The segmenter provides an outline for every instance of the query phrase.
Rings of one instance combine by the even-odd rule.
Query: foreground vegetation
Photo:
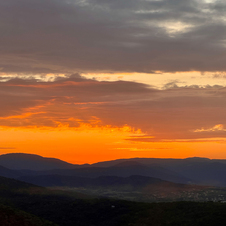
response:
[[[21,226],[34,226],[38,225],[49,226],[57,225],[62,226],[124,226],[128,225],[133,226],[201,226],[216,225],[221,226],[225,225],[226,219],[226,204],[218,202],[173,202],[151,203],[134,202],[122,200],[99,198],[93,198],[76,193],[67,193],[67,195],[61,192],[53,191],[43,188],[31,185],[14,180],[4,178],[0,178],[0,221],[1,225],[8,226],[20,225]]]
[[[156,189],[148,190],[143,189],[143,190],[133,189],[135,190],[123,189],[115,189],[112,187],[105,188],[101,187],[91,187],[93,188],[81,187],[78,188],[74,187],[61,187],[49,188],[52,190],[60,190],[65,192],[68,191],[72,192],[73,191],[78,192],[89,195],[95,196],[99,196],[108,198],[112,198],[140,202],[176,202],[180,201],[199,202],[210,202],[208,201],[226,203],[226,188],[208,187],[201,187],[197,188],[197,186],[192,189],[188,189],[184,188],[175,190],[170,190],[170,188],[161,189],[161,187],[157,187]]]
[[[6,226],[55,226],[57,225],[53,223],[43,219],[41,219],[38,217],[20,210],[7,206],[0,204],[0,221],[1,225]]]

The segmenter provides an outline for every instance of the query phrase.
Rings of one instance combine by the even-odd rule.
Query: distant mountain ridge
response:
[[[216,186],[226,186],[226,160],[202,158],[197,157],[182,159],[170,159],[148,158],[143,158],[121,159],[97,163],[89,165],[88,164],[80,165],[76,165],[54,158],[46,158],[38,155],[18,153],[14,153],[10,154],[0,155],[0,176],[5,176],[11,178],[15,178],[19,179],[23,177],[32,177],[48,175],[53,175],[78,177],[97,178],[103,176],[128,177],[135,175],[158,178],[164,180],[176,183],[205,185]]]
[[[125,164],[123,163],[117,164],[113,166],[109,167],[99,167],[95,166],[83,167],[71,169],[59,169],[41,172],[43,176],[44,175],[48,175],[52,174],[53,175],[72,176],[85,177],[94,178],[102,176],[111,176],[128,177],[132,175],[139,175],[143,176],[159,178],[159,179],[171,181],[177,183],[189,183],[191,180],[182,176],[176,172],[172,172],[171,170],[167,170],[157,165],[158,166],[152,165],[146,165],[134,162],[131,164],[127,162]]]
[[[36,154],[20,153],[9,153],[0,155],[0,165],[10,169],[19,170],[41,170],[64,169],[71,169],[81,167],[108,167],[118,165],[123,165],[142,164],[146,165],[155,164],[162,164],[183,162],[215,162],[226,163],[226,159],[212,159],[200,157],[191,157],[183,159],[163,158],[141,158],[119,159],[106,161],[89,164],[81,164],[81,165],[69,163],[65,161],[55,158],[44,157]]]
[[[36,171],[42,170],[61,169],[71,169],[76,167],[76,165],[54,158],[48,158],[33,154],[17,153],[12,153],[8,154],[0,155],[0,165],[10,169],[17,170],[22,170],[26,169],[31,170],[38,170]]]
[[[107,161],[99,162],[92,164],[92,166],[105,167],[109,167],[114,165],[119,164],[123,162],[132,162],[130,161],[138,162],[145,165],[156,164],[163,164],[181,162],[181,163],[188,162],[221,162],[226,164],[226,159],[212,159],[200,157],[190,157],[188,158],[181,159],[167,158],[137,158],[123,159],[119,159]]]
[[[166,191],[172,189],[177,190],[189,190],[200,189],[200,186],[184,185],[186,184],[175,183],[163,180],[156,178],[137,175],[133,175],[128,177],[110,176],[102,176],[95,178],[79,177],[73,176],[51,175],[42,175],[34,177],[26,176],[20,178],[22,181],[31,183],[37,185],[47,187],[74,187],[78,188],[80,187],[97,189],[98,188],[110,188],[114,190],[114,191],[121,190],[131,191],[136,190],[136,191],[140,190],[161,191],[165,190]]]

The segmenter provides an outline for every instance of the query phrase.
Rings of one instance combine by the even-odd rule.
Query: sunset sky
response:
[[[144,157],[171,158],[183,158],[195,156],[213,158],[226,158],[226,2],[221,0],[72,0],[0,0],[0,154],[19,152],[37,154],[47,157],[54,157],[73,163],[81,164],[121,158]]]

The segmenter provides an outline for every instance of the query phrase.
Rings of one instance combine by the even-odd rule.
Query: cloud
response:
[[[75,71],[85,72],[89,71],[106,71],[110,72],[121,71],[128,72],[177,71],[189,71],[193,70],[204,71],[226,71],[225,61],[225,13],[226,4],[222,1],[209,2],[194,0],[162,0],[158,1],[140,0],[117,0],[113,1],[107,0],[31,0],[6,0],[0,0],[0,26],[1,32],[0,41],[1,45],[0,60],[1,73],[37,74],[44,73],[71,73]]]
[[[225,130],[224,125],[220,124],[218,124],[210,128],[203,128],[194,130],[194,132],[211,132],[220,131],[224,131],[225,133],[226,129]]]
[[[128,150],[132,152],[144,152],[149,151],[147,152],[154,151],[165,150],[169,150],[172,148],[136,148],[129,147],[125,148],[116,148],[114,149],[121,150]]]
[[[10,149],[17,149],[14,147],[0,147],[0,149],[6,150],[5,149],[7,150]]]
[[[86,79],[77,74],[65,78],[59,77],[51,82],[44,82],[32,78],[28,79],[14,78],[5,82],[0,83],[0,103],[2,107],[2,110],[0,114],[0,124],[3,126],[40,126],[45,126],[56,127],[60,124],[68,125],[72,127],[78,127],[81,123],[91,123],[96,115],[95,110],[101,111],[101,108],[107,106],[122,105],[138,101],[132,98],[142,98],[148,93],[156,93],[157,91],[144,84],[132,82],[117,81],[115,82],[99,82],[93,79]]]
[[[52,81],[46,81],[30,78],[14,78],[5,82],[0,82],[0,104],[1,108],[0,117],[0,127],[40,128],[54,129],[55,128],[63,128],[76,129],[85,126],[89,128],[120,128],[125,129],[127,124],[130,132],[146,134],[147,136],[130,137],[129,140],[150,142],[167,141],[203,140],[212,138],[217,139],[225,136],[221,126],[226,124],[225,116],[226,112],[226,88],[222,86],[209,86],[203,87],[193,86],[177,87],[173,86],[160,90],[144,84],[135,82],[121,81],[109,82],[92,79],[87,79],[75,73],[74,75],[66,77],[59,77]],[[198,132],[197,128],[203,128],[209,132]]]
[[[226,76],[225,72],[218,72],[213,74],[213,78],[221,78],[225,79],[226,77]]]

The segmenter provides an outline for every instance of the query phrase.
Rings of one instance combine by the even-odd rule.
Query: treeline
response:
[[[37,216],[55,223],[61,226],[116,226],[123,226],[127,225],[136,226],[198,226],[206,226],[225,225],[226,219],[226,204],[222,203],[206,202],[208,203],[186,202],[152,203],[139,203],[120,200],[104,199],[81,199],[71,200],[71,199],[56,195],[37,195],[27,196],[23,195],[23,196],[14,197],[11,202],[15,207]]]
[[[9,226],[51,226],[55,225],[64,226],[139,226],[213,226],[224,226],[226,221],[226,204],[215,202],[200,203],[196,202],[179,202],[157,203],[144,203],[102,198],[90,198],[85,196],[78,199],[79,194],[71,193],[63,194],[43,188],[34,186],[10,179],[0,178],[0,225]]]
[[[40,218],[36,216],[20,210],[7,206],[0,204],[0,224],[3,226],[57,226],[57,225],[53,223],[46,220]]]

